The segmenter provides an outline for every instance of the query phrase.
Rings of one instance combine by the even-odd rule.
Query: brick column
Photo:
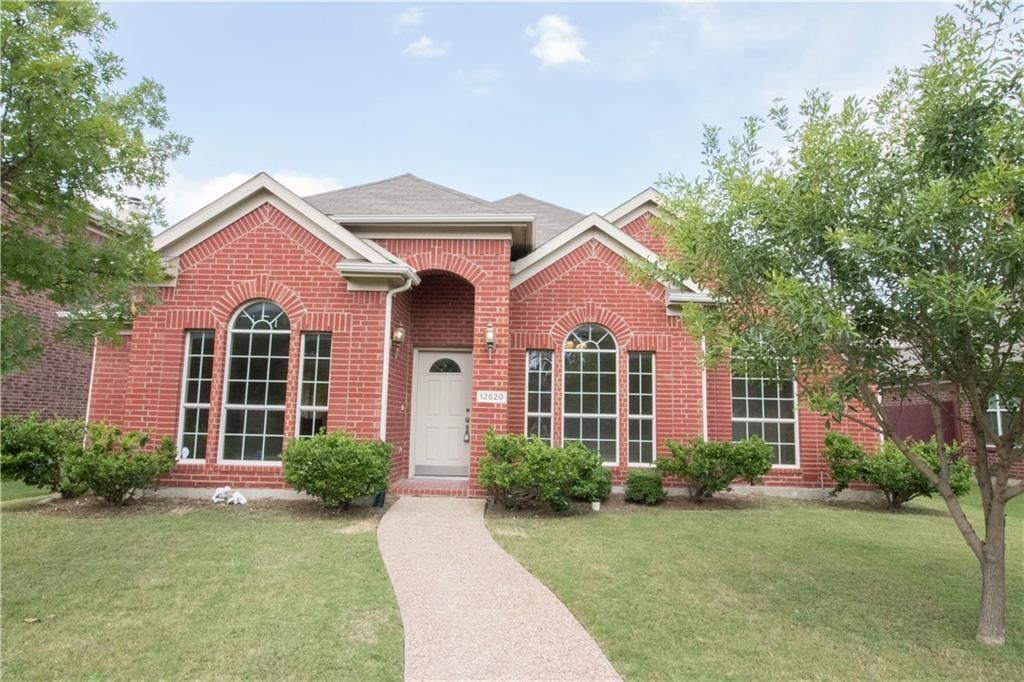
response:
[[[508,374],[510,345],[509,314],[510,242],[500,242],[504,247],[502,254],[490,262],[485,276],[475,284],[473,339],[473,379],[471,404],[470,494],[484,494],[478,483],[479,459],[485,455],[484,436],[490,427],[501,433],[507,431],[508,415],[507,399],[509,388]],[[478,391],[505,392],[506,403],[482,403],[477,401]],[[494,326],[496,343],[493,351],[488,351],[485,342],[485,336],[488,323]]]

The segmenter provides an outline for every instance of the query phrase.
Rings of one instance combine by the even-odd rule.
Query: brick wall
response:
[[[552,442],[561,443],[562,347],[566,337],[577,325],[590,322],[604,325],[615,337],[619,351],[618,374],[618,446],[620,463],[613,470],[613,482],[620,485],[625,479],[628,429],[628,366],[626,358],[629,351],[652,351],[655,355],[655,436],[658,455],[664,454],[664,439],[697,437],[703,433],[703,411],[698,346],[680,326],[679,319],[666,314],[663,289],[657,285],[641,286],[631,281],[623,269],[621,257],[593,239],[514,289],[511,297],[512,341],[513,351],[509,368],[511,391],[509,411],[509,431],[523,433],[525,416],[525,361],[527,349],[541,349],[554,351]]]
[[[130,429],[143,429],[154,435],[176,437],[179,423],[185,335],[188,329],[215,329],[215,341],[208,445],[205,461],[180,463],[164,483],[170,485],[279,487],[283,485],[280,465],[217,463],[228,320],[246,301],[268,298],[283,307],[292,327],[284,430],[286,435],[294,434],[301,333],[306,330],[332,332],[331,380],[329,394],[328,429],[346,429],[363,438],[378,438],[384,292],[349,291],[346,282],[334,269],[341,256],[267,203],[180,256],[177,285],[161,289],[161,303],[133,322],[130,342],[120,347],[99,347],[90,418],[95,421],[111,421]]]
[[[509,371],[510,381],[509,430],[520,433],[524,430],[525,398],[525,357],[527,349],[553,349],[554,366],[553,441],[561,442],[562,343],[573,327],[588,321],[604,325],[615,335],[619,348],[619,464],[613,468],[613,483],[622,484],[627,473],[628,433],[628,368],[624,358],[629,351],[652,351],[655,355],[655,438],[658,457],[666,454],[665,439],[685,440],[703,435],[702,373],[699,362],[699,345],[681,325],[679,318],[666,315],[663,290],[659,285],[641,286],[631,281],[623,270],[621,257],[593,239],[514,289],[511,296],[512,353]],[[803,408],[798,411],[799,462],[797,468],[775,467],[765,478],[765,485],[816,487],[828,485],[827,468],[821,453],[828,420]],[[711,440],[732,440],[731,379],[727,365],[707,372],[708,435]],[[630,222],[624,230],[652,249],[663,249],[664,240],[648,227],[649,214]],[[877,436],[862,427],[846,423],[837,427],[873,449],[878,444]]]
[[[57,337],[60,307],[51,301],[42,293],[25,294],[18,291],[4,296],[3,306],[28,312],[37,316],[36,328],[42,347],[42,353],[26,362],[19,371],[3,376],[0,388],[0,415],[26,415],[34,411],[48,417],[85,418],[93,351],[92,347],[61,340]]]
[[[36,316],[37,339],[42,344],[42,354],[26,361],[19,371],[3,376],[0,380],[0,415],[26,415],[35,411],[46,417],[84,418],[86,414],[93,353],[92,344],[83,345],[62,340],[58,336],[60,321],[57,315],[62,309],[42,292],[28,293],[21,291],[17,285],[12,285],[11,289],[4,294],[2,304],[8,311],[15,310]],[[0,219],[5,225],[19,219],[8,206],[5,201],[0,206]],[[104,238],[98,233],[89,231],[88,237],[99,243]],[[33,228],[29,233],[39,236],[48,236],[44,230]]]

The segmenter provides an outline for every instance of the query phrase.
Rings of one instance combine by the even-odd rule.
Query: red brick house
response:
[[[731,375],[727,367],[705,372],[698,363],[700,345],[679,325],[679,305],[686,301],[711,302],[695,284],[681,290],[658,283],[640,284],[628,277],[627,260],[655,260],[663,246],[648,222],[657,211],[657,192],[648,189],[605,214],[585,215],[519,194],[491,202],[407,175],[301,199],[264,173],[155,237],[172,277],[160,291],[160,303],[135,320],[120,346],[97,346],[89,418],[175,438],[182,458],[166,483],[179,486],[283,487],[279,454],[288,438],[343,428],[362,438],[383,438],[394,445],[392,491],[482,496],[476,479],[486,429],[536,434],[555,443],[578,439],[599,452],[620,486],[630,467],[651,467],[668,439],[762,436],[773,445],[776,460],[765,484],[816,489],[827,486],[827,468],[820,454],[826,420],[804,409],[792,381]],[[866,443],[878,443],[873,433],[843,425]]]

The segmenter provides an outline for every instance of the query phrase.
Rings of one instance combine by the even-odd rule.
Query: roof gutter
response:
[[[475,215],[463,214],[450,215],[442,214],[407,215],[372,215],[328,214],[329,218],[343,225],[357,225],[380,224],[390,225],[407,224],[482,224],[515,225],[525,223],[534,223],[534,214],[479,214]]]

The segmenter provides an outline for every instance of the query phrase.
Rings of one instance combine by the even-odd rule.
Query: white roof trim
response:
[[[715,302],[714,296],[706,292],[691,291],[684,291],[677,289],[672,289],[668,291],[667,299],[669,305],[680,305],[688,302],[707,303],[711,303]],[[685,284],[689,287],[691,283],[688,279]]]
[[[343,260],[336,265],[337,272],[346,278],[350,290],[389,290],[410,280],[413,286],[420,284],[420,278],[412,268],[404,262],[379,264],[350,260]]]
[[[461,224],[495,224],[499,226],[528,223],[533,224],[534,216],[530,214],[445,215],[441,214],[413,215],[344,215],[332,214],[328,217],[341,224],[367,225],[372,224],[446,224],[450,223]]]
[[[511,268],[512,276],[510,285],[514,288],[594,237],[624,257],[630,256],[651,262],[656,262],[658,257],[655,253],[594,212],[557,235],[524,257],[512,263]]]
[[[526,256],[512,263],[510,284],[513,289],[592,239],[597,240],[624,258],[630,257],[653,263],[660,261],[658,255],[601,216],[593,212],[559,234]],[[683,283],[692,291],[679,293],[698,297],[710,303],[711,297],[694,282],[687,280]]]
[[[261,172],[211,203],[157,235],[154,239],[154,248],[166,258],[176,257],[198,244],[266,201],[272,204],[314,235],[340,252],[347,258],[363,259],[372,263],[383,263],[394,262],[378,250],[370,247],[365,242],[334,222],[303,199],[289,190],[265,172]]]
[[[649,210],[656,215],[660,215],[659,207],[664,198],[662,194],[653,188],[649,187],[625,202],[607,212],[603,217],[608,221],[618,227],[622,227]]]
[[[354,233],[372,238],[427,238],[431,239],[454,238],[479,238],[482,232],[493,233],[489,238],[512,239],[513,251],[530,249],[533,245],[533,226],[534,216],[530,214],[509,214],[496,215],[346,215],[331,214],[330,218]],[[444,237],[435,228],[445,228]]]
[[[346,260],[338,263],[335,269],[344,274],[387,275],[394,275],[413,280],[414,284],[418,284],[420,279],[413,269],[405,263],[386,263],[380,264],[370,263],[363,261]]]

